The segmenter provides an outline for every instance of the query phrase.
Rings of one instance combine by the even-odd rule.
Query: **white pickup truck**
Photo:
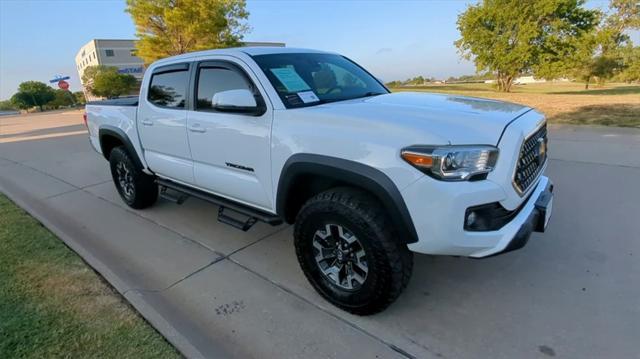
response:
[[[547,130],[544,116],[529,107],[504,102],[442,94],[410,93],[390,93],[383,84],[359,65],[339,54],[291,48],[248,47],[191,53],[160,60],[147,68],[138,97],[88,103],[85,114],[92,146],[109,161],[114,183],[124,202],[138,210],[152,205],[160,196],[179,203],[192,196],[218,204],[218,220],[247,231],[257,220],[272,224],[295,223],[294,242],[301,269],[318,293],[335,305],[351,313],[366,315],[381,311],[395,300],[408,283],[412,269],[412,252],[482,258],[524,247],[533,231],[544,231],[552,211],[553,185],[543,174],[547,163]]]

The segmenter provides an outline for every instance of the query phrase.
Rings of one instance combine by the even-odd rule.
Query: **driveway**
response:
[[[0,117],[0,189],[52,230],[108,280],[172,343],[188,357],[327,358],[359,357],[366,358],[547,358],[639,358],[640,318],[640,130],[597,127],[550,127],[550,162],[547,172],[557,186],[553,217],[547,234],[535,234],[523,250],[484,260],[416,255],[412,281],[399,300],[383,313],[369,317],[351,316],[327,304],[307,283],[296,262],[290,226],[273,227],[259,223],[247,233],[216,222],[217,207],[192,198],[180,206],[162,200],[149,210],[135,211],[123,206],[111,182],[107,162],[90,148],[79,111],[29,116]]]

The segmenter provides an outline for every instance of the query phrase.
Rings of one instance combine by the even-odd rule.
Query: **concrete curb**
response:
[[[202,353],[176,328],[149,303],[140,295],[133,296],[135,290],[128,285],[126,279],[121,278],[112,271],[101,261],[93,255],[73,238],[85,235],[83,228],[67,221],[57,221],[55,212],[47,211],[46,204],[41,200],[35,198],[11,183],[0,178],[0,191],[42,224],[59,238],[118,291],[140,314],[146,320],[178,350],[187,358],[205,358],[206,356]],[[227,353],[220,353],[216,357],[220,358],[227,357]]]

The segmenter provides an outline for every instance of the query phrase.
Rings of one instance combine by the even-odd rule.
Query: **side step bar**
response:
[[[160,185],[160,197],[176,204],[180,205],[184,203],[188,198],[190,196],[177,192],[179,193],[178,197],[168,193],[168,187]]]
[[[248,217],[243,220],[230,216],[223,212],[230,209],[220,206],[218,212],[218,216],[217,218],[219,222],[227,224],[232,226],[243,231],[248,231],[257,221],[256,217]]]
[[[220,206],[218,212],[218,220],[223,223],[228,224],[236,228],[246,231],[249,229],[258,221],[264,222],[271,225],[278,225],[284,222],[279,216],[241,204],[231,200],[212,194],[164,179],[158,178],[156,181],[160,188],[160,196],[163,198],[178,204],[182,204],[187,198],[191,196]],[[229,211],[248,218],[240,219],[228,215]],[[166,192],[169,189],[178,192],[179,196],[174,196]]]

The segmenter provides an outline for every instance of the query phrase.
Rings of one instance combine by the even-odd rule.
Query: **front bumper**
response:
[[[507,195],[501,186],[489,180],[473,182],[444,182],[425,177],[406,188],[402,193],[411,215],[419,238],[418,242],[409,244],[408,248],[415,252],[428,254],[465,256],[480,258],[495,255],[520,248],[526,244],[532,232],[544,230],[545,214],[546,206],[550,207],[553,186],[547,177],[541,176],[517,215],[500,229],[493,231],[465,231],[463,227],[466,209],[476,205],[507,200]],[[548,208],[549,214],[552,208]]]
[[[493,256],[520,249],[526,245],[533,231],[534,232],[544,232],[546,229],[550,215],[551,215],[553,199],[553,185],[550,180],[549,180],[544,191],[538,195],[537,199],[534,198],[535,201],[533,210],[511,240],[504,249],[496,253],[490,255]]]

